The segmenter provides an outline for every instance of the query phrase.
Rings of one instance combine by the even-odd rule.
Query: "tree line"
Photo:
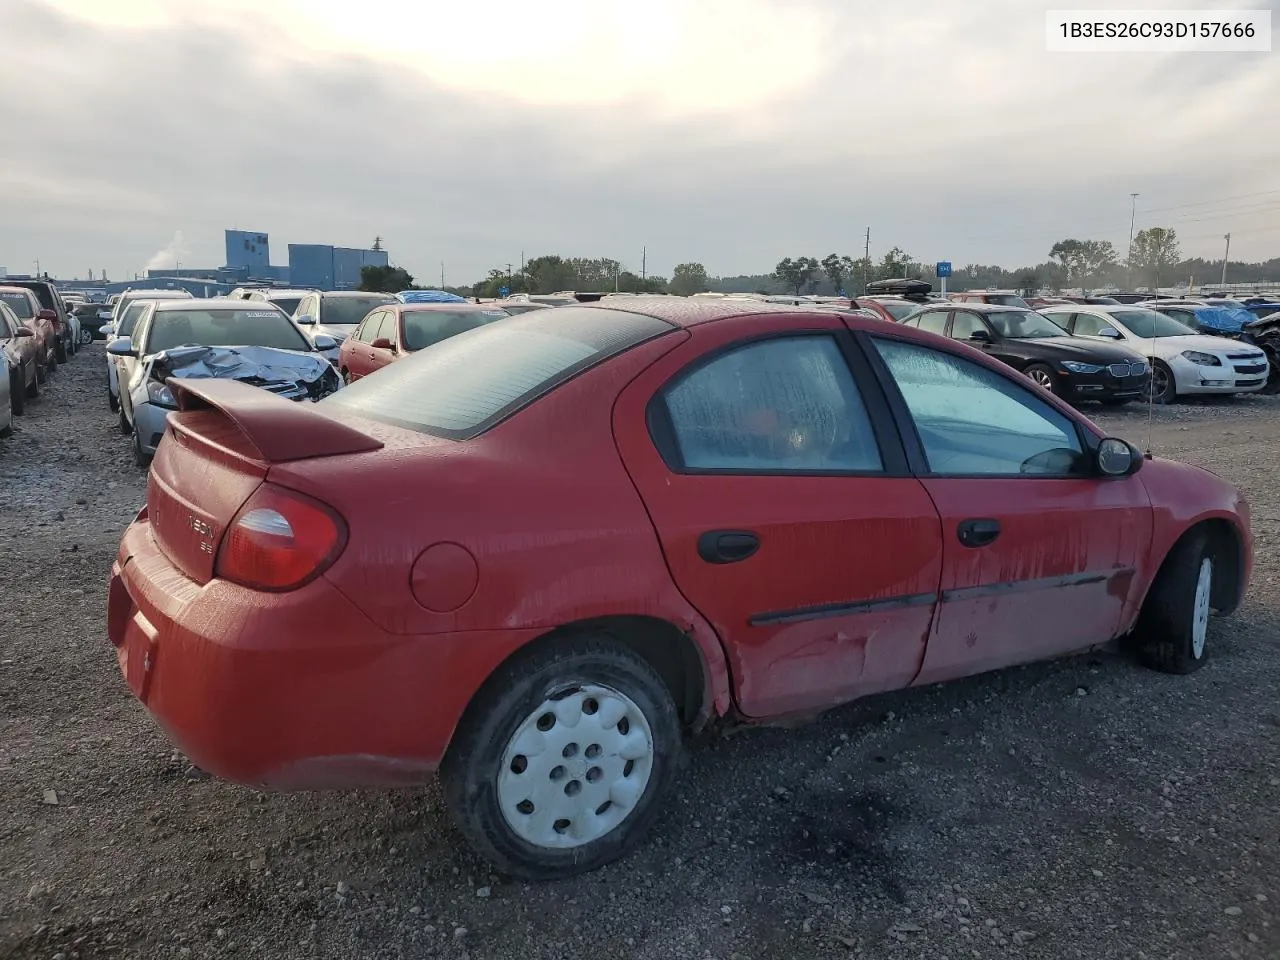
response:
[[[934,263],[923,264],[896,245],[878,260],[831,253],[820,259],[810,256],[784,257],[770,274],[711,277],[700,262],[677,264],[670,278],[635,274],[613,259],[542,255],[528,260],[517,270],[514,265],[492,268],[486,277],[468,286],[443,288],[464,297],[496,298],[506,293],[548,294],[563,291],[692,294],[704,292],[812,295],[859,295],[871,281],[902,278],[927,280],[937,285]],[[998,288],[1028,291],[1074,289],[1156,287],[1194,278],[1200,285],[1211,285],[1221,274],[1222,263],[1183,258],[1175,229],[1154,227],[1137,232],[1126,257],[1121,258],[1111,242],[1068,238],[1055,242],[1042,263],[1009,269],[996,265],[969,264],[954,267],[948,286],[952,290]],[[393,292],[417,288],[413,277],[401,267],[364,267],[360,290]],[[1259,263],[1230,262],[1227,280],[1239,283],[1273,281],[1280,277],[1280,257]]]

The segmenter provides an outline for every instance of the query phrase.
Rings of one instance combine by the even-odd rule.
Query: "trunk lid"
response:
[[[245,502],[263,482],[272,464],[375,450],[382,442],[323,414],[312,403],[290,401],[259,388],[231,380],[172,380],[168,381],[178,403],[178,411],[169,415],[166,435],[157,452],[148,478],[147,507],[153,536],[162,552],[188,577],[203,585],[213,578],[218,549],[226,531]]]

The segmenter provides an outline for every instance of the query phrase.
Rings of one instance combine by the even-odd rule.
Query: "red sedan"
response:
[[[376,309],[368,314],[341,346],[339,358],[339,371],[345,382],[351,383],[413,353],[458,334],[509,316],[505,310],[489,305],[462,303],[401,303],[395,302]]]
[[[595,868],[637,843],[675,779],[685,734],[721,717],[749,721],[820,711],[854,698],[1072,653],[1122,638],[1153,668],[1187,674],[1209,655],[1208,614],[1238,606],[1252,570],[1248,506],[1232,485],[1191,465],[1144,457],[1017,373],[965,345],[875,319],[751,303],[629,298],[626,303],[540,310],[443,341],[315,404],[295,404],[236,381],[169,381],[178,402],[150,474],[146,506],[125,533],[111,577],[108,631],[128,686],[197,766],[230,780],[278,790],[415,784],[439,769],[450,807],[468,841],[506,873],[553,878]]]
[[[57,367],[56,355],[57,333],[53,323],[56,318],[54,311],[43,309],[34,293],[26,288],[0,284],[0,299],[24,326],[32,332],[35,342],[36,363],[40,382],[44,383],[47,372]]]

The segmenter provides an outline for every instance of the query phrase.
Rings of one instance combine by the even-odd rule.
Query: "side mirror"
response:
[[[109,323],[102,325],[99,329],[99,333],[108,338],[113,337],[115,332],[115,325]]]
[[[305,326],[310,325],[314,325],[316,321],[311,315],[302,315],[295,318],[295,323]]]
[[[1100,474],[1109,477],[1127,477],[1137,472],[1141,467],[1145,458],[1141,451],[1126,441],[1116,438],[1105,438],[1099,444],[1096,454],[1096,463]]]
[[[138,354],[131,341],[131,337],[122,337],[111,342],[107,347],[107,352],[112,355],[118,357],[137,357]]]
[[[316,335],[313,341],[313,344],[316,350],[322,352],[333,350],[339,346],[338,342],[332,337],[325,335]]]
[[[991,337],[988,331],[979,329],[972,332],[968,339],[972,342],[987,343],[991,343]]]
[[[20,339],[33,337],[34,333],[28,328],[24,326],[17,328],[15,336]]]
[[[392,342],[387,338],[381,337],[374,340],[370,345],[372,349],[392,349]]]
[[[37,318],[42,320],[57,321],[57,312],[51,309],[42,309],[37,313]]]

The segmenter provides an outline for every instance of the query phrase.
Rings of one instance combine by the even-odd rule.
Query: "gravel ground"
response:
[[[1280,398],[1177,406],[1101,416],[1111,430],[1155,451],[1208,466],[1246,489],[1253,505],[1258,561],[1253,587],[1240,612],[1212,627],[1213,662],[1190,679],[1159,675],[1107,654],[1084,656],[862,702],[797,729],[752,729],[711,735],[699,747],[650,843],[627,861],[570,883],[536,886],[503,881],[465,850],[446,819],[438,790],[360,795],[266,795],[191,774],[125,689],[104,630],[106,579],[121,529],[144,500],[144,480],[106,408],[103,351],[99,343],[70,361],[0,449],[3,513],[0,542],[0,958],[211,957],[690,958],[900,957],[905,958],[1280,958],[1280,495],[1274,480],[1280,442]]]

